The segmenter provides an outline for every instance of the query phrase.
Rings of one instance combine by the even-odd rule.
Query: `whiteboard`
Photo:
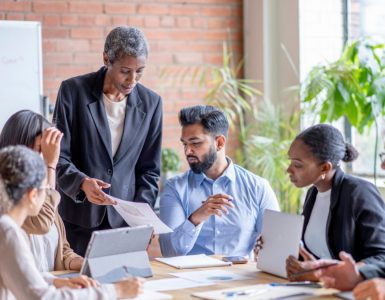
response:
[[[8,118],[14,113],[22,109],[28,109],[39,113],[43,113],[42,96],[43,92],[42,73],[42,63],[41,30],[40,22],[24,21],[0,21],[0,103],[1,107],[0,112],[0,130]]]

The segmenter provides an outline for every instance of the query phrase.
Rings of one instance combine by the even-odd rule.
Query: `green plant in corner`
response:
[[[374,177],[376,178],[377,153],[378,135],[378,118],[384,115],[385,111],[385,56],[384,45],[367,39],[353,41],[346,46],[340,58],[333,62],[327,64],[315,66],[309,73],[302,86],[301,91],[301,97],[303,102],[310,104],[310,110],[320,117],[320,122],[330,121],[331,122],[339,119],[345,116],[352,126],[356,128],[361,135],[365,130],[369,130],[374,123],[376,131],[376,138],[374,160]]]
[[[290,182],[286,171],[289,164],[287,152],[292,142],[298,133],[300,114],[296,113],[290,114],[286,112],[278,105],[274,104],[269,101],[261,101],[258,110],[254,115],[254,128],[248,128],[247,143],[245,143],[245,150],[247,162],[249,169],[269,181],[280,203],[281,210],[292,213],[300,213],[302,207],[301,198],[303,190],[296,187]]]
[[[164,175],[168,172],[175,172],[179,171],[180,165],[180,158],[178,154],[175,149],[169,148],[163,148],[161,154],[161,170]]]

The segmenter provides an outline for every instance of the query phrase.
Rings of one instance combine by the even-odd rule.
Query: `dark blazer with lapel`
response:
[[[110,132],[103,101],[103,85],[106,69],[103,67],[97,72],[75,77],[62,82],[55,107],[54,118],[57,128],[64,133],[61,145],[61,152],[57,168],[57,185],[62,197],[59,209],[61,215],[65,221],[86,228],[99,226],[107,212],[110,225],[113,228],[127,225],[113,207],[94,205],[85,199],[85,195],[80,189],[80,185],[85,177],[97,178],[111,184],[108,193],[113,196],[129,201],[146,202],[153,206],[158,192],[157,182],[160,172],[161,135],[162,131],[162,102],[160,96],[138,83],[128,97],[122,139],[116,154],[112,157]]]
[[[330,208],[326,227],[326,239],[329,250],[333,258],[339,258],[339,252],[344,251],[350,253],[356,261],[364,261],[368,263],[381,261],[385,261],[385,206],[380,194],[376,187],[368,181],[346,174],[339,168],[337,168],[332,184]],[[316,188],[312,187],[307,193],[303,210],[304,220],[303,239],[318,192]]]

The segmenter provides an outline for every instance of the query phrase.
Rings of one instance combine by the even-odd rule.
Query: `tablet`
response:
[[[302,233],[303,223],[303,216],[285,213],[266,209],[264,212],[262,232],[263,242],[263,247],[260,251],[258,256],[257,265],[258,269],[282,277],[287,278],[286,269],[286,260],[290,254],[296,257],[299,255],[299,247]]]
[[[146,251],[152,236],[153,230],[152,226],[147,225],[145,226],[131,227],[94,231],[88,245],[82,267],[80,273],[92,277],[102,283],[112,283],[131,276],[148,277],[152,277],[152,272],[148,256]]]

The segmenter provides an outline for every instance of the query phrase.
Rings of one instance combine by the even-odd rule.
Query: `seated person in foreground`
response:
[[[68,279],[56,279],[53,275],[47,274],[42,275],[37,269],[29,247],[28,239],[21,227],[27,218],[38,214],[45,200],[48,187],[45,165],[38,153],[23,146],[12,146],[0,149],[0,267],[0,299],[17,299],[21,300],[42,299],[111,299],[133,297],[137,296],[141,288],[141,280],[136,278],[124,280],[117,283],[99,286],[96,282],[85,276]],[[68,288],[60,288],[65,285]]]
[[[182,175],[173,178],[167,181],[160,199],[160,217],[174,232],[160,235],[160,245],[163,256],[172,256],[198,254],[208,254],[235,255],[244,256],[249,254],[255,245],[256,239],[261,230],[263,213],[265,209],[279,210],[279,206],[273,190],[265,179],[261,178],[233,163],[230,158],[226,157],[226,144],[229,124],[225,114],[217,108],[210,106],[195,106],[180,110],[179,121],[182,127],[181,140],[187,160],[191,169]]]
[[[46,164],[48,184],[51,188],[47,194],[42,208],[37,216],[32,216],[27,218],[22,227],[29,235],[32,250],[38,269],[43,272],[63,270],[69,270],[80,271],[83,262],[83,258],[75,253],[71,248],[67,240],[64,224],[58,212],[57,207],[60,201],[60,194],[54,189],[56,185],[56,174],[55,170],[59,158],[62,133],[54,127],[41,115],[29,110],[21,110],[10,117],[5,124],[0,135],[0,148],[13,145],[23,145],[28,147],[41,154]]]
[[[353,146],[345,142],[341,133],[331,125],[320,124],[311,127],[299,134],[293,142],[288,153],[291,162],[287,170],[290,176],[290,180],[298,187],[312,186],[307,193],[303,207],[304,225],[302,238],[305,246],[301,248],[300,253],[305,261],[300,261],[292,256],[287,259],[287,272],[290,280],[318,280],[313,271],[297,277],[296,273],[312,269],[318,265],[317,258],[332,259],[338,259],[339,251],[345,251],[352,254],[353,258],[361,264],[370,264],[385,260],[385,207],[384,202],[378,190],[372,183],[354,176],[345,174],[341,168],[341,161],[350,162],[357,158],[358,154]]]

